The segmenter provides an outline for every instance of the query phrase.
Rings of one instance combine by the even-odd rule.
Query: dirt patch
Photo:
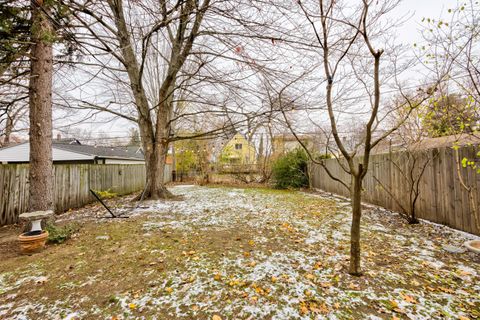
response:
[[[9,259],[21,255],[19,250],[18,241],[17,239],[19,234],[21,234],[23,229],[21,226],[5,226],[0,228],[0,256],[3,259]]]

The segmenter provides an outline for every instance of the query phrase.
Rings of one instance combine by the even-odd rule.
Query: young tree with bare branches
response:
[[[403,50],[401,46],[391,42],[389,38],[390,31],[396,26],[388,15],[397,7],[399,0],[380,1],[362,0],[355,4],[339,1],[319,0],[321,1],[300,1],[290,7],[286,5],[280,9],[286,14],[303,17],[294,28],[295,36],[288,38],[292,47],[303,46],[305,54],[312,54],[318,65],[325,88],[323,92],[316,91],[321,98],[317,103],[321,106],[316,111],[327,115],[335,148],[328,147],[344,171],[350,175],[350,181],[343,181],[333,175],[322,161],[310,156],[313,161],[322,165],[330,177],[349,189],[352,205],[352,213],[349,274],[361,276],[361,248],[360,241],[362,209],[362,182],[368,171],[372,150],[384,139],[397,129],[418,105],[425,97],[425,92],[419,91],[419,96],[411,100],[401,91],[400,76],[406,69],[410,62],[403,62],[398,58]],[[389,112],[381,106],[388,99],[388,94],[383,94],[381,88],[387,84],[395,85],[407,102],[408,112],[392,126],[386,126],[384,121]],[[342,125],[350,117],[362,128],[356,133],[359,137],[353,146],[348,146],[341,129]],[[295,127],[289,126],[294,135],[298,136]]]
[[[399,107],[394,106],[394,111],[391,115],[391,121],[396,122],[398,118],[404,118],[404,113],[411,113],[409,118],[399,127],[397,131],[389,137],[389,151],[388,161],[400,178],[408,195],[406,198],[404,192],[400,197],[397,192],[398,186],[396,185],[390,186],[386,183],[373,175],[373,179],[378,183],[379,187],[383,189],[400,208],[399,215],[410,224],[415,224],[419,223],[417,215],[417,202],[420,196],[421,189],[420,184],[428,167],[437,156],[439,151],[425,147],[425,140],[428,139],[428,130],[422,125],[423,113],[428,106],[424,105],[418,106],[412,113],[409,105],[404,104]],[[403,104],[403,97],[394,103],[398,103]]]

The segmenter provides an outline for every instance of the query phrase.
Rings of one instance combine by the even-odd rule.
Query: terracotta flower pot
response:
[[[18,236],[19,243],[20,245],[20,249],[23,254],[30,254],[42,251],[45,246],[47,239],[49,234],[48,231],[43,231],[40,233],[27,232]]]
[[[480,253],[480,240],[473,240],[465,242],[465,247],[471,251],[476,253]]]

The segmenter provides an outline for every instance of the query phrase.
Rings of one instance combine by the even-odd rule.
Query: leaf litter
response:
[[[63,245],[51,246],[42,253],[29,257],[17,257],[0,262],[0,317],[10,319],[33,319],[38,318],[61,319],[188,319],[401,319],[474,319],[480,317],[480,272],[479,257],[464,251],[447,252],[444,246],[459,247],[470,235],[430,223],[411,226],[403,223],[398,216],[380,208],[367,207],[362,223],[362,257],[364,276],[359,278],[347,275],[350,219],[350,205],[347,200],[324,193],[318,194],[289,191],[216,187],[179,186],[171,188],[174,193],[183,196],[183,201],[147,201],[131,212],[130,219],[105,221],[87,220],[76,238]],[[72,211],[66,219],[75,219],[76,212]],[[78,214],[85,215],[81,208]]]

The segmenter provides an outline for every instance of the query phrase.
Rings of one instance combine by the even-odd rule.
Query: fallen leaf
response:
[[[404,310],[400,308],[395,308],[392,310],[398,313],[405,314],[406,313],[405,310]]]
[[[358,284],[350,283],[349,288],[352,290],[356,290],[360,287],[359,286]]]
[[[455,291],[449,288],[441,287],[438,288],[438,289],[443,292],[448,293],[454,293]]]
[[[222,318],[221,317],[217,315],[213,315],[212,320],[222,320]]]
[[[135,305],[137,304],[131,303],[130,302],[129,307],[131,310],[135,310],[137,306]]]
[[[416,299],[411,296],[406,294],[400,293],[400,295],[403,299],[405,301],[409,303],[417,304],[415,303],[417,303]]]
[[[413,280],[409,283],[414,286],[419,286],[420,284],[417,280]]]
[[[305,305],[300,305],[300,314],[303,315],[307,314],[309,311],[308,307]]]
[[[309,280],[314,280],[315,279],[315,275],[311,274],[307,274],[306,273],[305,278]]]
[[[325,303],[323,303],[319,306],[318,306],[315,304],[311,304],[310,309],[312,312],[317,313],[328,314],[330,311],[328,307]]]
[[[265,293],[264,289],[260,287],[256,287],[255,290],[256,293],[260,295],[264,295]]]

